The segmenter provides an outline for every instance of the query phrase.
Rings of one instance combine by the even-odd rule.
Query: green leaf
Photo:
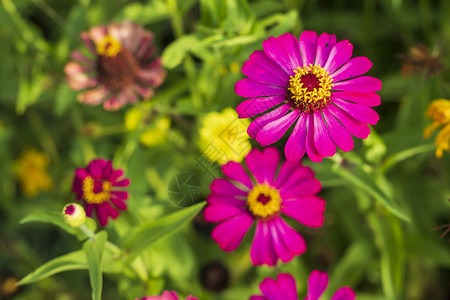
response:
[[[86,241],[83,246],[83,250],[86,256],[86,259],[88,263],[90,280],[91,285],[92,289],[92,300],[101,300],[102,286],[102,262],[104,250],[105,243],[107,239],[107,231],[102,231],[98,233],[92,238]]]
[[[29,284],[48,277],[54,274],[65,271],[74,270],[87,269],[86,257],[83,251],[79,250],[61,256],[54,259],[46,263],[39,267],[34,271],[26,276],[17,283],[19,285],[24,285]]]
[[[199,53],[199,48],[204,47],[200,43],[198,39],[195,35],[186,35],[179,38],[167,46],[164,51],[162,55],[162,61],[164,66],[169,69],[172,69],[176,67],[181,64],[185,57],[188,52],[194,50]]]
[[[125,247],[130,253],[127,261],[132,261],[135,257],[145,250],[155,242],[161,238],[174,233],[179,230],[194,217],[195,217],[205,204],[205,201],[180,210],[155,221],[141,225],[130,232],[125,238],[124,243]]]

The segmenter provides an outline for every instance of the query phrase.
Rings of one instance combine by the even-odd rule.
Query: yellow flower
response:
[[[136,129],[138,126],[143,117],[143,113],[141,109],[137,107],[133,107],[126,112],[124,124],[126,129],[129,131]]]
[[[440,159],[443,155],[443,151],[446,151],[450,149],[450,100],[442,99],[438,99],[431,102],[426,113],[426,116],[431,118],[434,121],[424,131],[424,137],[429,138],[433,132],[441,126],[445,125],[443,129],[439,132],[435,140],[435,143],[437,147],[436,152],[436,156]]]
[[[200,137],[199,142],[199,147],[203,153],[210,161],[217,162],[222,165],[230,161],[242,162],[242,160],[251,149],[251,145],[249,141],[249,137],[246,131],[250,123],[248,119],[239,119],[235,110],[231,108],[227,108],[220,112],[211,112],[203,117],[202,124],[199,133]]]
[[[154,127],[146,130],[140,137],[140,142],[146,146],[148,147],[152,147],[163,144],[166,142],[166,134],[169,128],[171,123],[169,118],[165,117],[157,120],[156,119],[155,125]]]
[[[14,163],[14,172],[16,175],[21,186],[23,194],[30,197],[37,195],[41,191],[47,191],[51,189],[53,185],[53,182],[46,170],[49,163],[49,158],[47,154],[40,152],[35,149],[25,149],[20,156]]]

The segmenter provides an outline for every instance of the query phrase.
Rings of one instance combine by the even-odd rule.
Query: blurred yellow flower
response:
[[[163,144],[166,142],[166,136],[167,132],[170,127],[171,123],[169,118],[165,117],[156,120],[154,127],[146,130],[140,137],[140,142],[144,145],[148,147],[152,147]]]
[[[53,182],[46,170],[49,163],[49,159],[48,155],[35,149],[25,149],[20,156],[14,163],[14,172],[17,177],[24,195],[30,197],[37,195],[41,191],[49,191],[53,186]]]
[[[436,152],[436,156],[440,159],[443,155],[443,151],[446,151],[450,149],[450,100],[442,99],[438,99],[431,102],[425,115],[433,120],[433,123],[427,127],[424,131],[424,137],[429,138],[433,132],[441,126],[445,125],[443,129],[439,132],[435,140],[435,143],[437,147]]]
[[[134,107],[126,111],[124,124],[126,129],[129,131],[136,129],[138,126],[143,117],[143,113],[141,109],[138,107]]]
[[[249,141],[249,137],[246,131],[250,123],[248,119],[239,119],[235,110],[231,108],[227,108],[219,112],[212,112],[204,116],[202,122],[199,132],[200,137],[199,142],[199,147],[205,156],[212,162],[217,162],[222,165],[230,161],[242,162],[242,160],[251,149],[251,145]]]

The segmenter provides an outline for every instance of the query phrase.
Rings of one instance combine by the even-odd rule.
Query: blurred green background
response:
[[[327,271],[331,277],[328,295],[344,284],[353,287],[360,300],[391,299],[449,299],[450,259],[449,235],[439,238],[446,228],[433,231],[435,227],[450,224],[450,154],[435,158],[433,140],[423,140],[422,131],[432,121],[424,117],[429,103],[436,98],[450,98],[450,0],[361,0],[310,1],[294,0],[156,0],[152,1],[68,0],[0,0],[0,298],[7,299],[90,299],[89,277],[86,270],[64,272],[36,283],[15,289],[12,283],[51,259],[82,247],[78,240],[51,224],[35,223],[19,224],[20,220],[32,213],[53,211],[59,212],[65,204],[74,200],[71,188],[74,170],[97,157],[112,159],[116,167],[124,168],[131,181],[129,208],[108,230],[111,240],[118,240],[129,224],[152,220],[179,209],[168,200],[168,183],[179,173],[193,174],[202,188],[198,201],[206,199],[213,176],[197,162],[203,158],[197,143],[202,117],[209,112],[237,106],[242,99],[234,94],[234,83],[243,77],[239,69],[254,50],[262,49],[262,40],[291,31],[297,37],[304,30],[336,34],[338,40],[348,39],[354,46],[354,56],[367,56],[374,64],[368,75],[382,79],[381,105],[375,109],[380,114],[380,122],[372,128],[372,135],[363,142],[355,140],[355,149],[319,164],[310,164],[325,187],[319,196],[327,200],[326,224],[318,230],[294,224],[307,241],[308,251],[289,263],[273,268],[252,266],[248,257],[251,236],[233,253],[222,252],[209,236],[212,227],[197,217],[179,233],[158,241],[147,253],[148,279],[145,283],[126,274],[109,274],[104,276],[103,299],[133,299],[172,288],[183,295],[193,294],[202,299],[247,299],[252,294],[259,293],[258,286],[264,277],[288,271],[295,276],[300,296],[306,295],[307,276],[313,268]],[[123,19],[131,20],[154,32],[158,56],[162,56],[168,76],[153,98],[135,105],[148,119],[133,130],[127,130],[124,122],[129,106],[113,113],[80,104],[65,82],[64,67],[72,50],[83,48],[78,34],[93,26]],[[45,168],[54,183],[50,189],[29,197],[24,194],[15,171],[20,154],[28,148],[37,149],[49,158]],[[166,142],[149,148],[139,141],[140,134],[155,125],[156,116],[169,118],[171,122]],[[283,140],[275,144],[283,150]],[[218,169],[211,162],[207,168]]]

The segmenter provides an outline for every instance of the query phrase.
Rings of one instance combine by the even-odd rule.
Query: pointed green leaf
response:
[[[102,286],[102,262],[104,250],[105,243],[107,239],[107,231],[102,231],[98,233],[92,238],[86,241],[83,246],[83,250],[85,254],[88,265],[89,271],[90,281],[92,289],[92,300],[101,300]]]

